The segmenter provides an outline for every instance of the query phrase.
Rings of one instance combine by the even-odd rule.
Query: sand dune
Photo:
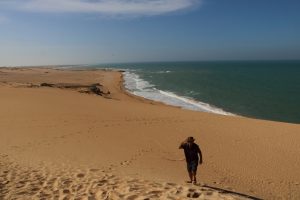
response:
[[[95,70],[91,71],[82,71],[58,70],[47,68],[24,68],[14,69],[0,68],[0,75],[0,191],[0,199],[65,199],[181,199],[195,198],[202,199],[244,199],[254,197],[269,199],[300,199],[300,145],[300,125],[266,121],[229,116],[224,116],[184,110],[134,97],[122,91],[122,81],[120,72]],[[182,151],[178,150],[179,142],[191,135],[195,137],[203,152],[204,164],[200,166],[198,178],[201,185],[195,186],[184,184],[187,177]],[[87,85],[100,83],[105,91],[110,91],[109,98],[93,94],[82,93],[75,88],[40,87],[41,83]]]

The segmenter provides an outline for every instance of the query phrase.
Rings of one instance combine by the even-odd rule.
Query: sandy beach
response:
[[[46,67],[32,68],[0,68],[0,199],[191,199],[300,199],[300,125],[252,119],[236,116],[225,116],[186,110],[137,97],[127,93],[123,87],[122,73],[118,71],[100,70],[65,70]],[[183,151],[178,149],[179,144],[188,136],[194,136],[202,151],[204,163],[198,169],[198,186],[185,183],[188,179]]]

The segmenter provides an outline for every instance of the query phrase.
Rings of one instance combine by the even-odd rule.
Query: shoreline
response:
[[[121,73],[121,79],[120,87],[122,91],[122,92],[131,97],[141,101],[142,102],[146,102],[152,104],[157,104],[161,105],[168,106],[185,110],[203,113],[207,113],[211,114],[224,116],[229,117],[237,117],[255,120],[259,120],[262,121],[280,123],[289,124],[300,125],[299,123],[286,122],[282,121],[277,121],[252,117],[245,116],[232,113],[225,111],[221,108],[215,107],[216,109],[220,109],[224,112],[230,114],[223,114],[198,110],[189,109],[182,107],[178,105],[174,105],[168,104],[164,102],[151,99],[141,96],[135,94],[127,89],[125,86],[124,72],[126,72],[126,70],[121,69],[105,68],[105,70],[108,70],[117,71]],[[210,104],[199,101],[192,99],[191,100],[196,102],[197,103],[203,103],[208,105],[211,106]],[[101,70],[103,69],[99,68],[95,70]]]
[[[38,69],[40,68],[45,69],[50,69],[72,71],[106,71],[119,72],[121,75],[120,86],[120,90],[125,94],[130,97],[140,101],[142,102],[146,102],[150,104],[156,104],[160,105],[169,106],[185,110],[197,112],[206,113],[224,116],[231,117],[237,117],[256,120],[264,121],[269,122],[282,123],[289,124],[300,125],[300,123],[282,121],[278,121],[269,119],[259,118],[241,115],[227,111],[223,110],[222,108],[216,107],[207,103],[200,101],[197,100],[190,97],[178,96],[177,94],[173,93],[174,94],[179,97],[186,98],[196,103],[205,104],[213,108],[220,110],[225,113],[229,113],[228,114],[224,114],[216,112],[210,111],[205,111],[185,108],[179,105],[174,105],[166,103],[162,101],[152,99],[141,96],[135,94],[125,87],[125,84],[124,73],[127,72],[126,69],[118,68],[109,68],[111,67],[103,68],[94,68],[75,66],[71,65],[66,68],[62,68],[59,66],[37,66],[31,67],[33,66],[17,67],[0,67],[0,68],[7,69],[35,68]]]
[[[155,88],[152,92],[156,92],[158,94],[163,96],[164,97],[171,98],[168,100],[159,99],[155,99],[152,95],[152,97],[146,97],[142,95],[135,94],[135,92],[145,92],[141,89],[134,91],[133,90],[137,89],[129,88],[128,87],[128,91],[134,95],[137,96],[157,102],[160,102],[166,105],[170,105],[175,107],[179,107],[186,110],[198,111],[203,112],[216,114],[228,116],[238,116],[237,114],[231,113],[220,108],[193,98],[191,97],[177,95],[177,94],[171,91],[166,91]],[[149,82],[143,79],[137,74],[128,70],[122,70],[124,82],[124,85],[126,85],[126,80],[125,76],[133,75],[137,78],[133,78],[136,82],[137,80],[145,82],[149,85]],[[178,101],[177,103],[172,102],[170,99]]]
[[[19,167],[11,167],[18,175],[15,179],[21,181],[24,166],[30,166],[37,170],[42,162],[41,172],[33,172],[37,176],[43,176],[46,180],[51,179],[42,173],[54,176],[64,168],[68,171],[70,165],[69,177],[59,175],[63,178],[58,180],[57,184],[63,184],[62,179],[69,179],[73,182],[65,185],[72,187],[82,183],[79,174],[84,172],[85,182],[104,180],[109,184],[104,184],[100,187],[118,187],[119,194],[125,191],[126,184],[133,187],[125,177],[130,177],[137,180],[146,193],[155,190],[150,184],[157,182],[160,188],[167,187],[164,183],[175,183],[178,193],[176,197],[184,199],[193,193],[189,189],[213,199],[206,190],[201,193],[201,187],[192,187],[183,183],[186,177],[185,163],[181,161],[173,161],[183,157],[183,152],[177,149],[180,142],[188,136],[193,135],[203,151],[204,165],[199,167],[199,178],[201,185],[225,189],[239,193],[248,194],[253,197],[272,199],[284,198],[297,199],[300,195],[299,191],[300,174],[298,168],[300,161],[299,157],[300,149],[298,145],[300,126],[296,124],[260,120],[236,116],[232,117],[181,109],[133,95],[124,89],[122,73],[114,71],[77,71],[36,68],[18,69],[13,70],[0,68],[0,110],[0,124],[2,128],[0,146],[0,166],[10,166],[5,157],[12,159]],[[58,89],[54,87],[35,87],[43,83],[47,83],[68,86],[72,85],[90,86],[97,83],[101,85],[99,89],[105,93],[110,92],[107,96],[82,93],[86,88],[66,89]],[[12,192],[17,183],[6,184],[6,195],[18,195]],[[173,190],[164,189],[156,195],[175,195]],[[58,189],[61,196],[73,196],[72,189],[68,189],[70,193],[66,194]],[[101,172],[95,179],[92,170],[97,169]],[[217,191],[211,189],[213,195],[220,195]],[[22,189],[30,196],[29,188]],[[0,174],[1,178],[10,179],[4,174]],[[43,169],[51,168],[50,172]]]
[[[300,123],[299,118],[300,117],[297,113],[297,104],[291,95],[295,95],[295,100],[300,96],[294,92],[292,85],[285,84],[279,88],[274,82],[274,87],[272,87],[272,77],[265,80],[258,79],[259,82],[263,81],[267,85],[260,87],[254,82],[249,81],[251,76],[254,81],[255,79],[252,74],[248,76],[242,76],[245,80],[237,77],[227,83],[241,81],[241,87],[238,83],[230,89],[225,81],[224,87],[220,84],[219,78],[224,81],[229,73],[227,73],[215,80],[208,77],[213,77],[214,73],[218,74],[217,70],[211,70],[211,75],[201,77],[201,67],[199,74],[199,81],[197,81],[197,77],[192,75],[189,69],[184,76],[180,74],[180,70],[176,68],[172,70],[172,67],[156,67],[154,64],[152,70],[150,65],[123,65],[112,65],[111,68],[122,68],[127,69],[126,77],[128,81],[126,87],[137,95],[151,99],[173,104],[174,103],[182,107],[188,107],[188,109],[197,110],[204,108],[205,111],[216,113],[214,108],[220,109],[226,112],[230,112],[242,116],[250,118],[298,124]],[[192,76],[192,81],[184,78],[185,75]],[[252,89],[248,92],[242,88],[243,84],[248,89]],[[257,74],[260,71],[256,68]],[[247,72],[246,69],[241,71]],[[292,82],[296,83],[293,78]],[[193,106],[196,101],[197,105]],[[214,81],[216,85],[214,87]],[[222,90],[222,88],[227,88]]]

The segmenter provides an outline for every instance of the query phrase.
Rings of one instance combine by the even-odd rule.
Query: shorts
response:
[[[198,161],[196,160],[188,162],[187,163],[187,168],[188,172],[196,172],[197,170],[198,165]]]

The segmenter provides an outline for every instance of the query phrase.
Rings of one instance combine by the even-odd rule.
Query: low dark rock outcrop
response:
[[[54,84],[46,83],[41,83],[40,86],[43,87],[54,87]]]
[[[104,86],[99,83],[97,83],[89,85],[82,85],[78,84],[62,83],[55,84],[49,83],[42,83],[41,82],[40,87],[48,87],[66,89],[75,89],[82,93],[94,94],[102,96],[109,97],[110,93],[111,92],[104,87]]]

